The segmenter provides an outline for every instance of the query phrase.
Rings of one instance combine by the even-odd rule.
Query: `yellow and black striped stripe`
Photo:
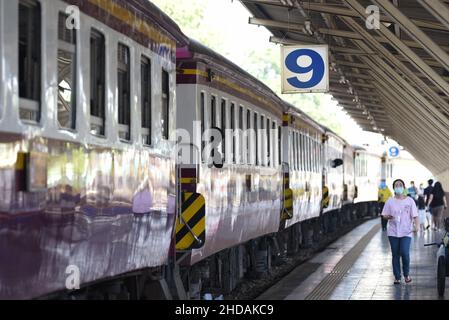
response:
[[[289,188],[289,173],[284,173],[283,182],[283,186],[284,191],[283,198],[283,209],[281,215],[281,219],[283,220],[287,220],[292,218],[293,216],[293,190]]]
[[[206,228],[205,219],[205,199],[200,193],[188,193],[186,191],[183,195],[181,218],[178,217],[176,223],[176,250],[188,250],[201,248],[205,242],[205,232]]]
[[[323,193],[322,204],[322,208],[328,208],[330,200],[329,191],[328,187],[326,186],[324,186],[322,191]]]

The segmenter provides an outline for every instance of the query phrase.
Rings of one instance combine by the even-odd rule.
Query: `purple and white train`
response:
[[[231,292],[242,278],[267,272],[274,259],[298,250],[348,222],[375,213],[381,162],[380,157],[352,147],[344,140],[281,99],[262,83],[225,58],[185,36],[176,24],[147,0],[0,0],[0,299],[68,298],[111,299],[198,298],[204,290]],[[221,165],[210,165],[202,156],[205,132],[210,128],[218,128],[225,134],[218,148],[223,160]],[[194,161],[187,165],[177,162],[177,129],[182,129],[192,137]]]

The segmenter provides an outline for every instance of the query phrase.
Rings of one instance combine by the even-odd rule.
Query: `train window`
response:
[[[68,29],[66,23],[68,15],[60,12],[58,19],[58,49],[57,53],[58,87],[58,99],[57,116],[59,124],[61,128],[75,129],[76,121],[76,50],[76,28]]]
[[[293,148],[292,162],[293,170],[298,170],[298,145],[296,139],[297,141],[298,137],[297,132],[293,131],[293,138],[292,140]]]
[[[105,36],[96,30],[92,30],[90,37],[90,105],[90,129],[92,134],[101,135],[105,135],[105,69]]]
[[[272,160],[273,166],[275,166],[276,158],[277,147],[276,130],[276,124],[273,120],[272,125],[272,129],[270,135],[271,133],[272,141]]]
[[[211,128],[217,127],[217,123],[216,104],[216,100],[217,100],[215,96],[211,95],[210,102],[210,128]],[[211,153],[212,158],[216,157],[215,156],[215,150],[216,149],[212,148]],[[210,140],[211,144],[214,140],[211,134]]]
[[[267,141],[266,148],[267,166],[270,167],[271,165],[271,147],[270,130],[270,119],[267,118],[266,125],[266,137]]]
[[[315,172],[315,166],[316,162],[315,157],[315,142],[312,138],[310,142],[311,146],[311,172]]]
[[[239,111],[239,120],[238,118],[239,126],[239,131],[238,135],[239,139],[239,163],[243,164],[244,162],[243,142],[243,106],[240,106]]]
[[[312,156],[313,152],[312,147],[312,141],[310,136],[308,136],[308,155],[309,153],[308,160],[308,166],[309,172],[311,172],[313,171],[312,164]]]
[[[282,165],[282,128],[280,125],[278,128],[278,159],[279,165]]]
[[[265,117],[263,116],[261,116],[260,125],[261,136],[260,138],[261,146],[260,150],[261,154],[261,165],[264,166],[266,165],[266,160],[267,162],[265,150],[266,148],[265,131]]]
[[[217,126],[216,117],[216,97],[212,95],[211,97],[210,114],[211,119],[210,120],[210,127],[212,128]]]
[[[141,106],[142,128],[142,140],[144,144],[148,145],[152,145],[152,138],[151,134],[152,128],[151,129],[152,113],[152,97],[151,64],[151,60],[146,57],[142,56],[141,59]]]
[[[199,109],[200,114],[201,130],[201,151],[203,151],[205,147],[204,135],[205,129],[205,93],[203,92],[201,92],[200,97],[200,111]]]
[[[19,70],[19,110],[21,119],[36,122],[40,122],[41,86],[41,7],[39,2],[35,0],[19,0],[19,36],[18,50]]]
[[[251,111],[249,110],[247,110],[246,117],[246,142],[247,160],[247,164],[252,164],[253,162],[251,158],[251,141],[250,143],[251,135]]]
[[[304,151],[304,146],[303,135],[304,134],[300,133],[300,170],[303,171],[304,171],[304,156],[305,152]]]
[[[226,122],[227,118],[226,116],[227,112],[226,107],[226,100],[224,99],[222,99],[221,104],[221,119],[222,139],[222,147],[221,145],[222,151],[222,155],[225,162],[226,160],[226,130],[227,126]]]
[[[118,86],[118,113],[119,135],[120,139],[128,141],[132,138],[130,136],[131,118],[131,111],[130,104],[131,100],[130,91],[130,52],[128,47],[122,44],[118,44],[118,76],[117,80]]]
[[[169,138],[169,102],[170,104],[169,97],[169,74],[166,70],[162,70],[162,124],[162,138],[168,140]]]
[[[232,163],[236,163],[236,148],[235,129],[235,105],[233,102],[231,105],[231,111],[230,118],[231,116],[230,123],[232,135]]]
[[[258,152],[259,148],[258,143],[259,139],[258,138],[259,135],[258,130],[258,117],[257,113],[254,113],[254,123],[255,141],[255,165],[258,166],[259,164],[259,156]]]
[[[301,140],[300,134],[299,132],[295,133],[297,134],[296,146],[297,150],[297,155],[296,164],[299,172],[301,169],[301,153],[300,138]]]
[[[309,136],[305,135],[304,134],[305,147],[305,151],[306,155],[305,156],[306,160],[305,162],[306,166],[305,171],[309,172],[310,170],[310,151]]]

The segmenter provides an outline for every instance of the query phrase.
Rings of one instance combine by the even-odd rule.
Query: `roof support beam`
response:
[[[306,9],[315,12],[343,16],[358,17],[355,13],[349,10],[342,6],[332,5],[328,4],[308,3]],[[447,31],[444,25],[427,20],[413,19],[413,23],[419,27],[424,28],[443,31]],[[242,2],[249,3],[259,4],[264,5],[270,5],[282,7],[289,8],[276,0],[241,0]],[[380,17],[381,22],[395,22],[390,17],[382,14]],[[432,2],[435,0],[423,0],[428,2]],[[419,2],[424,1],[422,0],[418,0]]]
[[[299,32],[303,34],[306,34],[304,25],[297,23],[291,23],[283,21],[279,21],[267,19],[262,19],[251,17],[249,19],[249,24],[255,25],[275,28],[285,30],[289,30],[292,32]],[[357,33],[348,31],[334,29],[324,28],[319,28],[315,30],[319,33],[338,37],[363,40],[361,36]],[[422,49],[422,46],[414,41],[402,40],[403,43],[409,47],[414,48]],[[376,40],[382,43],[389,43],[389,40],[382,37],[376,37]],[[444,50],[449,51],[449,46],[441,46]],[[380,24],[385,28],[387,27]]]
[[[420,153],[429,154],[429,150],[422,150],[424,148],[432,147],[433,150],[437,150],[437,153],[432,155],[428,160],[430,163],[435,162],[435,156],[440,161],[444,161],[445,157],[445,153],[438,147],[438,143],[428,135],[420,135],[419,132],[424,132],[421,130],[426,130],[425,125],[417,118],[407,112],[401,112],[400,103],[391,91],[382,84],[378,88],[379,94],[384,97],[387,108],[392,117],[391,118],[392,122],[398,124],[398,128],[402,131],[406,133],[408,137],[412,137],[415,143],[421,151]],[[419,128],[419,131],[415,130]]]
[[[403,30],[407,32],[409,36],[422,46],[423,49],[425,50],[445,67],[449,72],[449,57],[448,53],[441,48],[426,34],[418,27],[406,16],[396,7],[388,0],[371,0],[371,2],[383,8],[392,19],[401,26]]]
[[[406,45],[405,41],[402,41],[395,36],[390,30],[381,24],[379,30],[375,30],[381,34],[383,39],[388,41],[403,55],[407,58],[410,63],[428,77],[430,81],[434,83],[438,88],[448,96],[449,96],[449,84],[436,72],[429,66],[413,51]],[[427,87],[422,81],[391,53],[384,47],[380,43],[380,42],[356,22],[352,18],[342,17],[343,20],[364,37],[364,40],[368,41],[391,62],[398,67],[414,81],[421,84],[425,88]],[[352,8],[356,12],[364,19],[366,19],[367,15],[364,8],[355,0],[344,0],[346,4]],[[438,95],[427,92],[429,94],[435,99],[440,99]],[[445,101],[442,105],[446,105]]]
[[[448,29],[449,29],[449,10],[447,6],[442,2],[438,0],[418,0],[418,2],[436,18]]]
[[[372,72],[377,81],[377,92],[381,95],[388,93],[387,101],[395,104],[399,111],[402,111],[399,116],[404,119],[410,118],[410,121],[417,127],[427,124],[427,132],[429,132],[436,137],[439,137],[443,141],[448,139],[447,129],[438,122],[431,118],[430,115],[420,108],[414,100],[405,90],[401,90],[386,74],[379,70],[372,71]],[[439,147],[449,153],[449,146],[442,145]],[[385,107],[388,107],[388,103],[384,103]],[[434,140],[429,143],[436,143]],[[390,112],[394,112],[395,110],[392,111],[390,107]],[[440,130],[442,126],[444,130]]]

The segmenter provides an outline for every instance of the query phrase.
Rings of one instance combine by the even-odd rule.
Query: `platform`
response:
[[[387,234],[380,227],[380,219],[368,221],[333,243],[323,251],[297,268],[258,298],[262,300],[276,300],[280,299],[291,300],[436,300],[449,298],[449,289],[446,289],[445,297],[439,298],[436,286],[436,247],[424,247],[424,243],[438,241],[441,237],[440,233],[429,230],[422,233],[420,232],[413,237],[411,247],[411,271],[412,283],[407,284],[402,280],[402,285],[393,285],[394,278],[392,271],[391,254]]]

